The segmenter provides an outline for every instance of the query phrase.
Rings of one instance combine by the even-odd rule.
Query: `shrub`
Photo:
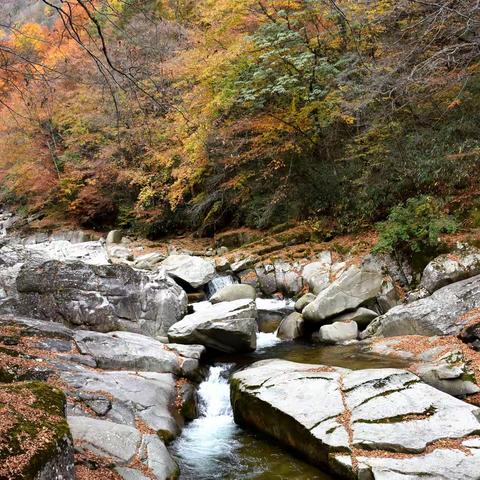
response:
[[[390,253],[399,251],[406,254],[413,255],[438,249],[440,245],[439,234],[444,233],[452,233],[457,230],[458,224],[453,218],[445,214],[439,201],[428,195],[410,199],[403,205],[398,205],[392,209],[387,221],[377,224],[377,229],[379,233],[379,240],[374,248],[374,252],[383,253]]]

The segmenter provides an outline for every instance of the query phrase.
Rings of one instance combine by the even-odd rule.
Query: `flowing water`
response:
[[[271,439],[243,430],[234,423],[230,400],[228,378],[235,369],[249,364],[260,359],[281,358],[299,362],[337,366],[356,369],[365,368],[400,367],[404,366],[403,362],[364,353],[358,343],[352,345],[327,347],[305,343],[279,341],[274,334],[259,333],[257,339],[257,351],[247,355],[217,357],[206,380],[199,386],[200,417],[186,426],[182,434],[170,447],[180,466],[181,472],[181,480],[328,480],[332,477],[292,455]]]

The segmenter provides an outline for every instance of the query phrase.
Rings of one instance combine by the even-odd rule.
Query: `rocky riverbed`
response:
[[[324,479],[329,478],[388,479],[479,479],[480,464],[480,357],[476,350],[480,345],[480,251],[464,243],[430,262],[421,275],[385,256],[339,254],[322,248],[291,259],[271,254],[282,250],[278,238],[269,243],[231,251],[224,245],[191,252],[181,248],[143,252],[117,230],[98,240],[82,232],[44,233],[27,237],[14,234],[14,216],[0,214],[0,228],[0,479],[200,479]]]

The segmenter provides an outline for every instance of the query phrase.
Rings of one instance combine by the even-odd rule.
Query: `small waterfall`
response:
[[[238,280],[232,275],[227,274],[223,275],[216,275],[205,287],[205,291],[208,299],[210,299],[213,295],[224,287],[230,285],[238,283]]]
[[[220,364],[211,367],[208,378],[200,386],[198,392],[200,404],[200,417],[190,423],[172,446],[173,453],[182,465],[182,479],[222,479],[225,468],[230,468],[234,463],[236,442],[235,435],[238,427],[234,424],[233,415],[230,403],[230,391],[227,372],[233,366],[229,364]]]

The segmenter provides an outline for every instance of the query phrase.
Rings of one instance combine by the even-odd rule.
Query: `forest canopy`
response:
[[[115,225],[138,230],[153,238],[175,229],[190,229],[207,235],[229,226],[267,227],[293,220],[308,220],[340,232],[351,231],[385,219],[394,207],[412,198],[427,194],[444,198],[448,209],[467,221],[480,207],[478,199],[480,155],[480,4],[475,0],[379,0],[62,0],[7,1],[0,15],[0,200],[31,212],[41,211],[53,219],[71,217],[80,225],[97,228]]]

